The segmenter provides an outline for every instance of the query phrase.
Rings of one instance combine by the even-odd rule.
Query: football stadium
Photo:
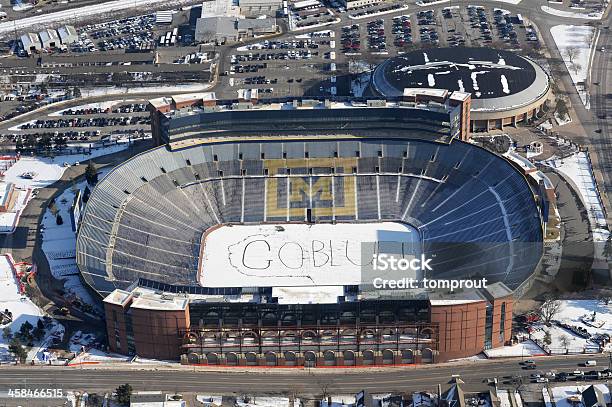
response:
[[[515,164],[469,141],[469,96],[461,92],[431,93],[412,90],[397,98],[370,100],[282,100],[263,103],[255,100],[217,100],[213,93],[152,100],[149,105],[158,146],[117,166],[97,184],[88,201],[77,238],[77,260],[84,281],[104,299],[109,346],[115,352],[196,364],[243,366],[345,366],[435,363],[468,356],[508,343],[511,339],[513,301],[530,283],[541,262],[543,246],[542,196]],[[378,253],[392,253],[416,266],[399,274],[417,279],[488,281],[453,291],[445,288],[375,286],[373,279],[394,277],[371,266]]]
[[[373,73],[369,88],[370,93],[377,96],[388,97],[401,96],[406,88],[437,88],[467,92],[472,95],[471,112],[471,131],[488,131],[514,125],[537,118],[546,106],[550,93],[550,79],[548,74],[533,60],[509,51],[490,48],[477,48],[454,47],[450,48],[435,48],[410,52],[387,60],[380,64]]]

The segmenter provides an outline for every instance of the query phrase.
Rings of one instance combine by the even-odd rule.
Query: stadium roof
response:
[[[472,95],[472,111],[482,111],[505,110],[529,104],[545,94],[549,87],[549,77],[539,65],[528,59],[507,51],[488,48],[434,48],[412,52],[386,60],[376,68],[373,78],[373,87],[384,96],[398,96],[403,94],[405,88],[438,88],[469,93]]]

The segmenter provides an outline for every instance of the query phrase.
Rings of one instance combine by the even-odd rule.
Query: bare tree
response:
[[[575,62],[571,64],[571,70],[575,73],[573,74],[578,75],[579,71],[582,69],[582,65],[576,62]]]
[[[580,51],[578,47],[572,46],[570,46],[566,48],[564,53],[571,65],[572,64],[573,65],[575,60],[578,56]]]
[[[550,324],[550,323],[559,311],[561,307],[561,301],[558,300],[551,297],[547,297],[544,302],[539,309],[539,314],[542,319],[546,324]]]
[[[562,335],[560,338],[560,342],[562,346],[566,349],[568,348],[571,342],[568,336],[566,335]]]
[[[612,304],[612,293],[603,293],[599,296],[599,300],[605,305],[609,305]]]

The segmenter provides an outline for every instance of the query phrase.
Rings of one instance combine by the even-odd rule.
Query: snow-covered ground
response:
[[[196,400],[204,405],[204,406],[209,407],[213,405],[217,406],[221,406],[222,404],[222,396],[214,395],[202,394],[196,396]]]
[[[595,32],[595,28],[588,26],[564,25],[557,25],[550,29],[553,38],[558,49],[569,72],[571,78],[585,107],[589,110],[590,106],[589,97],[584,83],[586,83],[588,78],[593,48]]]
[[[94,347],[97,342],[96,338],[93,334],[76,331],[69,340],[69,351],[75,353],[77,356],[69,362],[71,365],[78,364],[110,362],[127,362],[132,358],[128,356],[105,352]]]
[[[94,300],[82,284],[78,276],[79,272],[76,263],[76,235],[72,228],[70,217],[71,206],[78,190],[84,191],[87,181],[82,181],[71,188],[66,189],[55,201],[54,210],[55,216],[51,208],[47,208],[41,223],[41,232],[43,240],[42,249],[47,258],[52,275],[57,279],[63,280],[65,290],[101,312],[98,302]],[[57,213],[61,216],[63,221],[62,225],[57,225],[56,217]],[[98,173],[99,178],[103,177],[109,170],[105,169]]]
[[[56,156],[52,158],[44,157],[26,157],[24,156],[5,172],[4,181],[13,183],[20,188],[42,188],[52,184],[60,179],[65,170],[64,163],[72,165],[77,162],[85,164],[88,159],[121,151],[128,147],[128,143],[121,143],[106,147],[92,150],[90,155],[84,154],[79,154]],[[27,173],[35,174],[32,179],[21,177]]]
[[[559,322],[584,328],[592,335],[601,334],[605,334],[612,335],[612,304],[606,306],[604,303],[597,300],[563,300],[561,307],[555,318]],[[556,350],[565,349],[562,338],[566,337],[569,342],[567,349],[571,352],[579,352],[584,349],[591,350],[598,350],[598,345],[589,340],[585,339],[562,327],[555,325],[548,327],[541,324],[533,326],[538,330],[532,332],[531,338],[543,341],[546,330],[551,333],[551,342],[550,348]],[[582,321],[582,317],[591,317],[595,311],[596,315],[596,325],[601,325],[600,327],[587,325]],[[608,346],[612,351],[612,346]]]
[[[585,152],[578,152],[570,156],[562,159],[545,160],[544,164],[551,166],[574,182],[578,188],[578,192],[586,206],[590,221],[593,227],[593,238],[595,242],[605,242],[609,234],[608,227],[603,209],[603,205],[597,193],[597,187],[590,162]],[[600,257],[602,253],[597,253]],[[596,245],[599,247],[604,245]]]
[[[194,84],[177,84],[170,86],[154,86],[132,87],[108,87],[86,88],[81,89],[82,97],[89,97],[115,95],[119,95],[143,93],[149,94],[164,93],[176,93],[199,92],[205,91],[212,85],[204,83],[198,83]]]
[[[560,17],[588,19],[600,20],[603,16],[603,12],[582,13],[569,11],[560,10],[544,5],[540,7],[546,13]]]
[[[530,340],[526,340],[522,342],[515,345],[502,347],[493,349],[485,350],[484,353],[488,358],[497,358],[513,357],[534,356],[543,355],[545,354],[544,350],[540,348],[537,344]]]
[[[12,313],[13,318],[12,322],[5,325],[0,326],[0,329],[7,327],[14,333],[18,331],[23,323],[29,321],[34,327],[43,314],[41,310],[28,298],[20,294],[19,288],[11,265],[11,259],[5,254],[0,257],[0,309],[3,313],[6,308]],[[0,361],[9,359],[8,346],[9,340],[0,333]]]

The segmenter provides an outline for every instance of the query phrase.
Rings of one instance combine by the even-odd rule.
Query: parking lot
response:
[[[330,30],[322,30],[314,33],[293,35],[282,40],[266,40],[239,47],[228,56],[229,62],[227,70],[221,73],[221,78],[228,86],[220,87],[217,92],[218,96],[235,98],[239,89],[259,89],[259,97],[281,97],[298,94],[314,84],[322,76],[334,76],[336,53],[336,34]]]
[[[428,9],[424,7],[414,13],[407,13],[403,10],[376,15],[377,7],[365,7],[357,11],[352,10],[342,14],[349,24],[345,23],[323,28],[319,31],[307,34],[291,33],[278,39],[270,40],[239,47],[228,56],[227,71],[221,73],[223,83],[228,84],[227,89],[218,90],[220,96],[234,97],[239,89],[258,88],[260,97],[280,97],[304,93],[324,95],[333,93],[342,87],[337,83],[349,70],[349,63],[360,63],[371,68],[386,58],[421,48],[435,47],[490,46],[502,49],[520,49],[537,40],[535,32],[517,15],[496,7],[470,7],[462,9],[457,6],[446,6]],[[350,13],[372,14],[372,17],[353,19],[345,18]]]

